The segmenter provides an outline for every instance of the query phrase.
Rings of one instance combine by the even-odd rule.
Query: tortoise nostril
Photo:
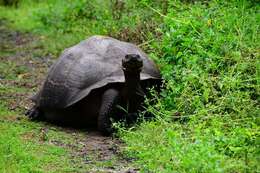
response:
[[[136,54],[127,54],[125,57],[126,61],[130,61],[134,62],[141,61],[141,59],[140,55]]]

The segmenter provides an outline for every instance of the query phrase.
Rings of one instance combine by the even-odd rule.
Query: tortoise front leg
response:
[[[98,129],[102,134],[107,136],[111,134],[112,132],[111,122],[110,117],[111,119],[112,115],[114,112],[117,102],[118,101],[119,93],[117,90],[113,89],[109,89],[105,91],[102,97],[102,101],[98,118]]]

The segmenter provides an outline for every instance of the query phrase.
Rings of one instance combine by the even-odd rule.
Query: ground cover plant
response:
[[[108,35],[138,44],[156,61],[161,70],[165,82],[161,94],[151,91],[154,97],[146,102],[147,111],[155,114],[155,119],[151,121],[141,121],[129,130],[117,124],[119,138],[124,141],[123,154],[132,159],[135,167],[140,168],[140,172],[260,172],[258,164],[260,159],[259,142],[260,89],[259,32],[259,4],[254,1],[223,1],[195,1],[165,0],[151,1],[147,0],[119,1],[55,0],[36,1],[30,0],[21,0],[16,7],[0,7],[0,16],[9,22],[8,27],[13,30],[17,30],[35,35],[37,39],[29,49],[34,49],[33,54],[29,56],[31,61],[46,62],[47,66],[41,67],[43,76],[48,66],[62,50],[93,34]],[[11,111],[14,99],[1,99],[11,93],[18,94],[19,98],[23,97],[37,88],[38,84],[29,87],[9,84],[1,85],[0,124],[0,129],[6,133],[0,133],[0,160],[2,164],[9,160],[8,166],[0,164],[0,169],[6,172],[14,172],[18,169],[25,172],[29,170],[40,172],[47,168],[37,167],[39,158],[35,158],[34,153],[39,150],[45,151],[50,157],[43,154],[40,158],[41,162],[54,164],[60,172],[73,171],[84,165],[79,159],[72,165],[67,153],[69,149],[65,147],[49,146],[45,142],[38,144],[34,142],[35,138],[25,143],[19,137],[29,132],[37,134],[45,124],[30,123],[25,119],[13,121],[17,116],[21,115],[24,108],[19,107]],[[22,65],[9,56],[20,51],[19,46],[14,49],[3,44],[1,53],[0,78],[6,81],[15,81],[20,84],[29,72],[28,66]],[[67,136],[70,140],[70,133],[57,135],[54,131],[51,139]],[[67,163],[67,167],[58,169],[61,161]],[[23,85],[30,82],[28,78]],[[10,58],[7,62],[6,57]],[[32,131],[36,128],[37,132]]]

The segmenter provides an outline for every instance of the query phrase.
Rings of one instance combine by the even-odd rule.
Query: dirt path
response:
[[[55,60],[53,56],[47,54],[39,43],[39,38],[33,36],[29,33],[22,33],[9,30],[5,20],[0,20],[0,73],[0,85],[10,89],[0,92],[0,98],[7,105],[8,109],[17,112],[21,115],[14,116],[13,122],[23,117],[22,113],[28,109],[32,104],[28,98],[39,88],[50,66]],[[90,172],[126,172],[133,173],[138,171],[132,170],[129,165],[129,161],[121,156],[120,153],[119,145],[121,145],[119,140],[101,136],[97,131],[83,131],[72,129],[67,129],[50,125],[47,125],[42,127],[41,135],[48,133],[48,129],[55,129],[55,131],[60,131],[73,137],[73,142],[66,143],[62,140],[53,138],[49,140],[49,143],[70,150],[72,161],[74,157],[84,160],[84,164],[93,165]],[[107,166],[103,166],[102,163],[112,162]]]

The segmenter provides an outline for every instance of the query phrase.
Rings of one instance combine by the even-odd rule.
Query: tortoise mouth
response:
[[[135,54],[129,54],[127,55],[126,55],[124,59],[122,61],[122,66],[124,71],[139,72],[142,70],[143,65],[143,61],[140,56],[141,55]]]

